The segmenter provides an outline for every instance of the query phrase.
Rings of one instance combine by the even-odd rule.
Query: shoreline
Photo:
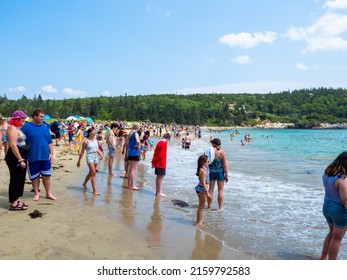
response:
[[[155,197],[154,192],[149,186],[154,186],[153,176],[148,175],[150,171],[139,165],[137,181],[144,188],[138,193],[125,188],[126,182],[120,178],[114,178],[107,176],[107,156],[100,165],[100,171],[97,175],[97,183],[102,195],[96,196],[82,190],[82,181],[87,172],[85,160],[79,170],[76,166],[77,152],[67,152],[68,148],[63,145],[55,150],[55,157],[53,161],[52,192],[57,198],[56,202],[45,198],[44,189],[41,183],[41,196],[38,202],[32,201],[31,183],[27,179],[22,200],[29,205],[29,209],[25,211],[9,211],[7,188],[9,179],[8,170],[5,161],[1,160],[0,165],[3,171],[0,181],[0,214],[1,218],[0,227],[2,255],[1,260],[130,260],[161,259],[167,260],[202,259],[221,259],[248,260],[252,258],[232,249],[224,247],[221,241],[206,233],[182,217],[181,210],[172,204],[170,197],[162,198]],[[27,215],[36,209],[44,213],[43,217],[34,219]],[[122,161],[116,160],[116,168],[122,168]]]
[[[212,129],[213,131],[217,130],[221,130],[240,129],[328,129],[326,130],[333,129],[347,129],[347,123],[339,123],[333,124],[325,123],[306,125],[296,125],[292,123],[264,123],[266,124],[261,124],[250,126],[223,126],[225,127],[219,126],[201,126],[202,131],[203,130],[208,130]]]

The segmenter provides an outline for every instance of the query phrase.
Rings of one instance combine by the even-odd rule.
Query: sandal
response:
[[[18,201],[16,206],[11,205],[10,209],[8,210],[13,211],[19,211],[26,210],[28,209],[28,205],[25,204],[25,203]]]

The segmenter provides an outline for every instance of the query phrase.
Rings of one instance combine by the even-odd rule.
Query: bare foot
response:
[[[55,200],[57,199],[50,193],[46,195],[47,200],[48,199]]]
[[[129,187],[130,190],[134,190],[137,191],[141,189],[135,186],[133,187]]]
[[[82,185],[84,189],[85,190],[89,190],[89,189],[86,185]]]
[[[164,193],[160,192],[161,193],[157,193],[156,196],[159,197],[166,197],[166,195]]]
[[[39,194],[35,194],[32,200],[34,201],[38,201],[39,199],[40,194],[39,196]]]
[[[100,193],[96,191],[95,192],[94,190],[93,195],[100,195]]]
[[[109,173],[108,175],[110,176],[117,177],[118,175],[114,173]]]
[[[204,224],[201,222],[197,222],[196,225],[198,227],[200,227]]]

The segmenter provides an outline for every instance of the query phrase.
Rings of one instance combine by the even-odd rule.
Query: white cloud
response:
[[[86,94],[86,92],[79,90],[77,90],[69,88],[65,88],[63,89],[63,93],[64,93],[71,96],[75,96],[79,97],[87,95]]]
[[[41,88],[41,92],[48,93],[55,93],[57,92],[57,88],[56,90],[52,85],[47,85],[42,87]]]
[[[305,51],[313,52],[321,50],[336,50],[347,49],[347,41],[342,36],[347,30],[347,15],[343,15],[332,13],[326,13],[321,17],[313,24],[309,26],[305,27],[293,27],[288,30],[286,34],[291,40],[296,41],[304,41],[307,45]]]
[[[241,56],[237,56],[231,59],[232,62],[240,64],[248,64],[252,63],[252,62],[251,58],[247,55],[239,55]]]
[[[107,97],[111,97],[111,93],[107,90],[106,90],[102,92],[101,95]]]
[[[27,89],[23,86],[17,86],[19,87],[12,88],[8,88],[7,91],[11,93],[22,93],[27,92]]]
[[[329,0],[328,2],[327,0],[325,6],[329,8],[336,9],[347,9],[347,0]]]
[[[296,63],[296,65],[295,65],[297,69],[301,71],[305,71],[308,70],[308,67],[305,65],[301,63]]]
[[[231,47],[248,48],[252,48],[262,43],[266,43],[269,44],[273,43],[276,39],[278,35],[274,32],[265,31],[267,32],[259,33],[252,33],[254,34],[244,32],[236,34],[234,33],[228,34],[223,36],[219,39],[220,43],[228,45]]]

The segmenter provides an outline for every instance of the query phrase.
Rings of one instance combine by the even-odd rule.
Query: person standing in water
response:
[[[322,176],[323,185],[325,190],[325,193],[323,207],[323,214],[329,227],[329,231],[324,240],[321,257],[319,258],[322,260],[336,260],[339,252],[342,240],[345,235],[347,228],[347,151],[340,153],[332,163],[327,166]]]
[[[205,207],[206,201],[206,199],[210,199],[211,197],[209,192],[208,191],[206,181],[206,175],[208,167],[209,162],[208,157],[207,155],[202,155],[198,158],[197,165],[197,172],[196,174],[199,178],[199,182],[195,189],[198,196],[199,201],[199,205],[197,211],[197,219],[196,226],[200,227],[203,223],[203,212]]]
[[[209,181],[210,179],[209,188],[209,192],[211,197],[208,200],[208,208],[211,208],[213,198],[213,194],[216,181],[217,182],[218,190],[218,206],[219,210],[223,210],[224,194],[224,182],[227,183],[228,181],[228,169],[227,165],[225,152],[221,148],[221,140],[215,137],[211,142],[212,146],[214,150],[214,157],[213,161],[209,165]]]
[[[162,138],[157,144],[154,151],[153,157],[151,162],[152,164],[152,168],[155,168],[156,181],[156,196],[160,197],[164,197],[166,196],[161,190],[164,177],[166,174],[167,151],[167,145],[170,140],[171,136],[170,133],[165,133]]]

